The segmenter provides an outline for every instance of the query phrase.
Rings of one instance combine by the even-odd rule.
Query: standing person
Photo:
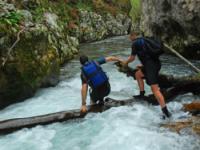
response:
[[[91,104],[97,104],[95,103],[103,104],[104,102],[104,98],[109,95],[110,91],[110,85],[109,80],[106,74],[103,70],[100,65],[104,64],[107,62],[116,61],[120,61],[118,58],[113,56],[104,58],[105,57],[100,58],[96,61],[89,61],[88,57],[84,55],[80,57],[80,62],[82,66],[81,69],[82,91],[81,89],[81,91],[82,101],[81,112],[86,113],[87,111],[86,102],[88,87],[89,84],[90,88],[89,93],[90,91]]]
[[[122,62],[125,65],[127,65],[135,60],[136,55],[137,55],[142,65],[137,66],[138,70],[135,74],[135,77],[138,83],[140,93],[141,94],[133,96],[136,98],[140,98],[144,97],[145,93],[144,84],[144,79],[146,79],[147,84],[151,86],[151,89],[153,93],[160,105],[165,118],[165,116],[169,118],[171,115],[167,108],[164,97],[160,90],[158,83],[158,80],[159,72],[161,68],[161,63],[159,59],[159,54],[155,54],[157,49],[158,49],[158,53],[160,53],[159,48],[156,48],[162,45],[160,44],[162,43],[155,43],[157,42],[148,38],[142,38],[144,37],[139,38],[139,33],[135,32],[132,32],[129,37],[132,42],[133,40],[132,47],[132,51],[130,56],[129,56],[127,60]],[[153,45],[153,46],[150,45],[154,44]]]

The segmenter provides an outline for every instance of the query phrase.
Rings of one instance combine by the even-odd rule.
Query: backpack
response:
[[[85,76],[87,80],[89,85],[94,89],[98,88],[99,87],[105,83],[109,81],[109,80],[106,74],[102,69],[99,64],[96,63],[98,62],[92,61],[89,62],[82,67],[82,71],[84,76]]]
[[[163,47],[164,49],[163,43],[162,41],[153,37],[141,37],[143,38],[139,38],[139,40],[140,42],[138,43],[142,44],[143,48],[143,50],[147,52],[152,58],[156,59],[160,58],[158,57],[164,53]]]

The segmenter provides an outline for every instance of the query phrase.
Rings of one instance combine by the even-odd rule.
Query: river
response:
[[[200,137],[191,133],[186,129],[179,134],[160,127],[160,123],[167,122],[161,119],[161,112],[159,106],[153,106],[145,104],[137,103],[132,106],[125,106],[111,109],[103,113],[91,114],[88,115],[83,119],[61,123],[56,123],[45,126],[40,126],[30,129],[24,129],[8,135],[0,136],[0,150],[200,150]],[[80,65],[77,57],[61,68],[60,82],[57,86],[38,90],[35,96],[23,102],[16,104],[14,104],[0,111],[0,120],[18,117],[26,117],[56,112],[66,110],[80,108],[81,101],[80,90],[81,86],[80,75]],[[90,58],[94,59],[100,56],[115,55],[126,58],[130,53],[130,43],[125,35],[121,37],[117,37],[94,43],[80,45],[81,53],[87,54]],[[118,72],[116,67],[111,63],[107,63],[103,67],[108,74],[111,82],[112,92],[109,96],[110,97],[118,99],[129,98],[133,95],[139,93],[136,82],[132,78],[128,78],[123,74]],[[175,57],[165,55],[162,58],[163,66],[162,71],[166,73],[181,76],[187,75],[193,73],[187,66],[183,64]],[[182,104],[191,102],[191,101],[200,98],[190,93],[184,95],[180,95],[172,102],[168,104],[170,110],[173,114],[172,120],[189,115],[181,110]],[[133,67],[140,62],[137,61],[130,65]],[[147,93],[150,93],[150,89],[146,86]]]

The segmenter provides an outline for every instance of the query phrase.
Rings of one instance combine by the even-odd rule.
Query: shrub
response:
[[[0,23],[3,24],[10,26],[18,26],[22,18],[22,14],[18,12],[12,11],[14,12],[11,12],[7,14],[6,14],[0,18]]]
[[[130,16],[131,16],[133,21],[135,22],[140,20],[141,12],[141,1],[139,0],[131,0],[131,2],[132,8],[130,12]]]

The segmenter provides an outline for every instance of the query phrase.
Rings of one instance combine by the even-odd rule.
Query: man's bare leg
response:
[[[144,82],[143,78],[144,76],[141,70],[138,70],[135,75],[136,79],[137,80],[140,91],[144,91]]]
[[[140,93],[140,95],[136,96],[133,97],[138,97],[139,99],[140,96],[144,96],[145,92],[144,85],[144,80],[143,79],[144,75],[140,69],[135,73],[135,77],[136,79],[139,87]]]
[[[151,89],[154,95],[159,103],[161,107],[162,108],[166,106],[164,98],[162,94],[158,85],[156,84],[152,85],[151,84]]]
[[[163,94],[162,94],[158,85],[159,84],[153,84],[155,85],[151,85],[151,89],[154,95],[159,103],[164,114],[168,117],[172,116],[171,115],[168,110],[167,108]]]

